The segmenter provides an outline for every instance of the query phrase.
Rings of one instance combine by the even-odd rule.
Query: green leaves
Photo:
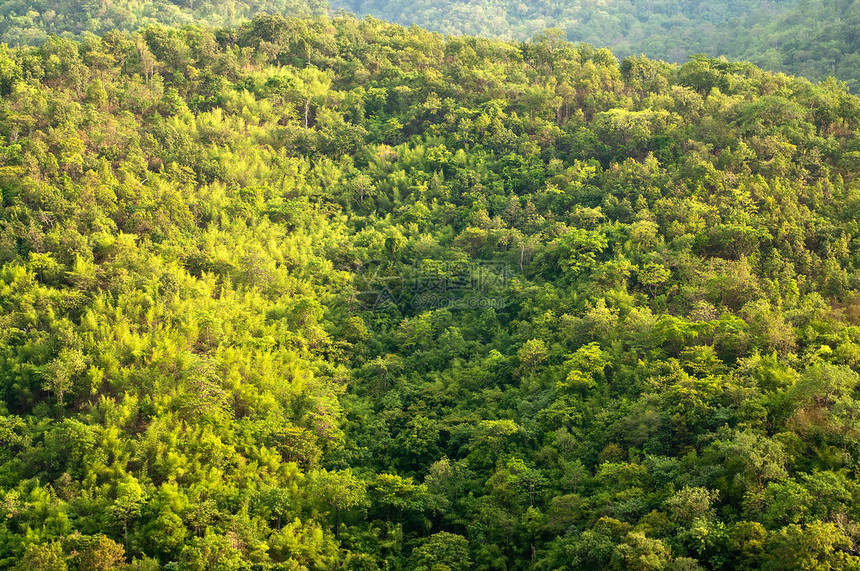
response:
[[[76,376],[84,371],[87,367],[86,359],[84,355],[80,350],[64,348],[58,357],[48,364],[45,376],[44,389],[53,393],[58,403],[62,404],[65,396],[68,391],[73,388]]]
[[[339,531],[341,512],[361,506],[366,502],[366,483],[355,476],[350,469],[330,472],[323,470],[311,474],[312,490],[317,499],[333,511],[335,521],[334,530],[335,538],[339,537]]]
[[[564,272],[575,276],[584,271],[594,268],[599,255],[605,250],[608,244],[606,238],[601,232],[575,228],[570,230],[567,234],[558,240],[559,264]]]
[[[606,359],[607,355],[601,351],[599,344],[594,342],[580,348],[565,361],[564,366],[568,372],[565,380],[556,386],[561,390],[578,392],[584,394],[605,382],[605,372],[611,363]]]
[[[147,498],[147,494],[135,477],[129,476],[124,481],[117,484],[116,493],[116,498],[113,503],[108,509],[108,512],[115,522],[119,524],[123,530],[124,542],[127,549],[128,546],[128,535],[129,527],[135,519],[139,517],[141,513],[145,502]]]
[[[472,562],[470,558],[468,541],[462,536],[443,531],[430,536],[419,546],[412,550],[412,558],[415,563],[414,570],[429,571],[436,569],[448,569],[455,571],[470,569]]]
[[[430,33],[339,15],[315,20],[263,16],[238,29],[152,27],[82,40],[53,39],[42,48],[0,49],[0,463],[0,566],[182,568],[599,569],[788,568],[798,536],[812,529],[808,567],[852,564],[859,429],[856,396],[859,356],[855,146],[859,103],[837,83],[816,84],[702,56],[679,66],[630,57],[620,65],[608,50],[565,43],[559,30],[523,44]],[[196,2],[170,14],[215,10]],[[590,27],[612,29],[603,14]]]

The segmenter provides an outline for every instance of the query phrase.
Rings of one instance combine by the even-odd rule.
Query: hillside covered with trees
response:
[[[0,568],[34,570],[383,569],[400,570],[629,569],[850,569],[860,567],[860,101],[836,81],[811,81],[701,56],[679,66],[568,43],[551,33],[523,42],[451,37],[371,20],[263,16],[234,29],[154,27],[0,50]]]
[[[408,25],[412,24],[449,34],[467,34],[526,40],[550,27],[560,30],[567,40],[611,48],[617,57],[643,54],[652,58],[682,63],[692,54],[704,53],[714,57],[725,56],[732,61],[751,61],[769,70],[800,75],[819,82],[832,75],[848,83],[856,93],[860,86],[860,0],[790,0],[775,2],[756,0],[717,0],[706,2],[695,0],[548,0],[540,2],[522,2],[518,0],[332,0],[332,6]]]
[[[115,29],[133,31],[151,24],[233,27],[258,15],[283,14],[292,17],[318,16],[345,11],[448,34],[465,34],[525,41],[553,27],[567,40],[609,47],[618,58],[643,54],[651,58],[680,63],[686,62],[691,54],[703,53],[713,57],[725,56],[732,61],[750,61],[768,70],[782,72],[822,81],[831,76],[846,82],[855,94],[860,88],[860,0],[788,0],[767,3],[760,0],[715,0],[711,2],[662,0],[597,1],[591,0],[546,0],[538,3],[509,0],[232,0],[116,0],[95,2],[91,0],[0,0],[0,41],[12,45],[41,45],[50,34],[78,37],[87,32],[99,35]]]
[[[260,15],[285,14],[295,17],[321,16],[330,8],[325,0],[89,0],[0,0],[0,41],[9,45],[42,45],[51,34],[74,37],[90,33],[100,35],[113,30],[132,31],[154,24],[178,27],[189,25],[228,27],[234,26]]]

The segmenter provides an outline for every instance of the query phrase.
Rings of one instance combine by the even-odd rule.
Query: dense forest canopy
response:
[[[843,569],[860,567],[860,177],[860,101],[834,79],[821,83],[700,56],[679,66],[569,43],[553,32],[520,42],[441,35],[371,20],[263,16],[237,28],[151,26],[72,39],[51,36],[39,47],[0,48],[0,567],[12,569],[353,569],[442,570],[581,569]]]
[[[767,69],[801,75],[816,81],[824,80],[831,75],[848,82],[854,90],[860,89],[860,0],[789,0],[774,2],[755,0],[715,0],[707,2],[696,0],[549,0],[538,2],[523,2],[519,0],[332,0],[332,6],[350,10],[360,15],[367,14],[407,25],[414,24],[443,33],[480,35],[525,40],[550,27],[560,29],[568,40],[610,47],[618,58],[641,54],[666,61],[685,62],[690,54],[701,53],[753,62]]]
[[[559,30],[567,40],[609,47],[618,58],[642,54],[652,58],[682,63],[693,53],[753,62],[766,69],[803,76],[817,82],[833,76],[845,82],[856,92],[860,87],[860,0],[786,0],[774,3],[757,0],[600,0],[547,0],[536,2],[507,0],[209,0],[108,0],[0,0],[0,43],[40,45],[51,33],[76,36],[88,31],[99,35],[114,29],[134,31],[149,24],[234,26],[259,14],[284,14],[290,16],[319,16],[329,12],[343,10],[448,34],[469,34],[525,41],[551,27]]]
[[[0,41],[12,45],[40,45],[52,34],[75,37],[87,32],[99,35],[115,30],[135,31],[148,25],[161,24],[170,26],[197,25],[225,27],[235,26],[258,15],[288,14],[294,17],[320,16],[328,11],[328,4],[323,0],[38,0],[0,0]]]

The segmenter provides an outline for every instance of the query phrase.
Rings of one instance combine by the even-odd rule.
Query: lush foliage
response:
[[[484,35],[523,40],[532,37],[548,27],[558,28],[569,40],[610,47],[618,57],[641,54],[668,61],[685,62],[690,54],[701,53],[753,62],[767,69],[802,75],[817,82],[831,75],[849,83],[853,89],[860,89],[860,3],[856,0],[791,0],[776,2],[763,2],[756,0],[717,0],[709,2],[664,0],[595,2],[590,0],[552,0],[540,2],[523,2],[516,0],[475,1],[459,0],[332,0],[332,6],[348,8],[358,14],[368,14],[407,25],[414,23],[429,29],[446,33]]]
[[[259,14],[284,14],[292,17],[319,15],[331,10],[343,10],[449,34],[468,34],[519,40],[530,39],[552,27],[568,40],[609,47],[617,57],[640,54],[667,61],[686,62],[690,54],[700,53],[753,62],[766,69],[800,75],[819,82],[831,75],[847,83],[852,90],[860,89],[860,0],[789,0],[769,3],[758,0],[716,0],[711,2],[655,0],[645,2],[617,1],[606,2],[558,0],[537,2],[506,0],[241,0],[117,0],[96,2],[91,0],[0,0],[0,43],[39,45],[51,34],[77,36],[88,31],[99,35],[115,29],[133,31],[150,24],[234,26]]]
[[[857,414],[860,355],[860,101],[833,80],[821,84],[701,57],[679,66],[568,44],[549,34],[524,43],[442,36],[370,20],[262,18],[235,30],[149,28],[70,40],[51,37],[39,48],[0,49],[0,441],[0,567],[24,569],[507,569],[856,569],[860,542],[860,419]]]
[[[730,58],[752,61],[768,69],[777,70],[804,76],[814,80],[822,80],[831,75],[847,82],[853,93],[860,92],[860,36],[857,32],[860,27],[860,1],[827,2],[811,0],[804,0],[795,7],[773,16],[766,13],[755,15],[727,26],[715,39],[712,44],[707,43],[697,44],[697,51],[726,54]],[[737,28],[749,30],[749,33],[737,34]]]
[[[270,14],[288,14],[295,17],[300,16],[322,15],[329,6],[324,0],[113,0],[104,1],[84,0],[0,0],[0,41],[10,45],[43,43],[50,34],[75,36],[87,32],[100,35],[113,30],[134,30],[153,24],[176,26],[195,24],[214,26],[234,26],[257,15]]]

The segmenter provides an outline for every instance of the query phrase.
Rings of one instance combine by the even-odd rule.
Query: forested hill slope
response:
[[[566,40],[610,47],[616,56],[641,55],[683,64],[691,54],[703,53],[713,57],[724,56],[733,61],[751,61],[768,70],[803,76],[818,82],[832,75],[857,92],[860,83],[860,0],[787,0],[773,3],[759,0],[715,0],[711,2],[663,0],[600,1],[552,0],[525,3],[511,0],[331,0],[158,0],[150,1],[116,0],[97,2],[90,0],[0,0],[0,43],[39,45],[51,34],[79,36],[86,32],[101,34],[114,29],[136,30],[151,24],[175,25],[234,26],[258,15],[319,16],[337,9],[449,34],[465,34],[527,41],[549,28],[556,28]]]
[[[444,33],[482,35],[525,40],[550,27],[559,29],[567,40],[610,47],[618,57],[641,54],[668,61],[685,62],[691,54],[703,53],[736,61],[751,61],[767,69],[795,74],[819,81],[831,75],[848,82],[854,90],[860,89],[860,0],[789,0],[777,2],[763,2],[759,0],[717,0],[706,2],[695,0],[549,0],[541,2],[522,2],[518,0],[393,0],[332,0],[332,6],[346,8],[360,15],[367,14],[407,25],[414,24]]]
[[[568,44],[548,35],[523,43],[443,36],[374,20],[260,18],[237,29],[151,27],[74,41],[52,37],[39,47],[0,48],[0,566],[28,570],[101,569],[454,569],[851,569],[860,566],[860,374],[860,101],[835,82],[814,83],[744,65],[699,57],[679,66]]]
[[[152,24],[174,26],[195,25],[229,27],[245,22],[258,15],[273,14],[284,14],[294,17],[320,16],[328,12],[329,6],[326,0],[93,0],[0,0],[0,42],[12,45],[41,45],[50,34],[78,36],[86,32],[100,35],[112,30],[134,31]]]

